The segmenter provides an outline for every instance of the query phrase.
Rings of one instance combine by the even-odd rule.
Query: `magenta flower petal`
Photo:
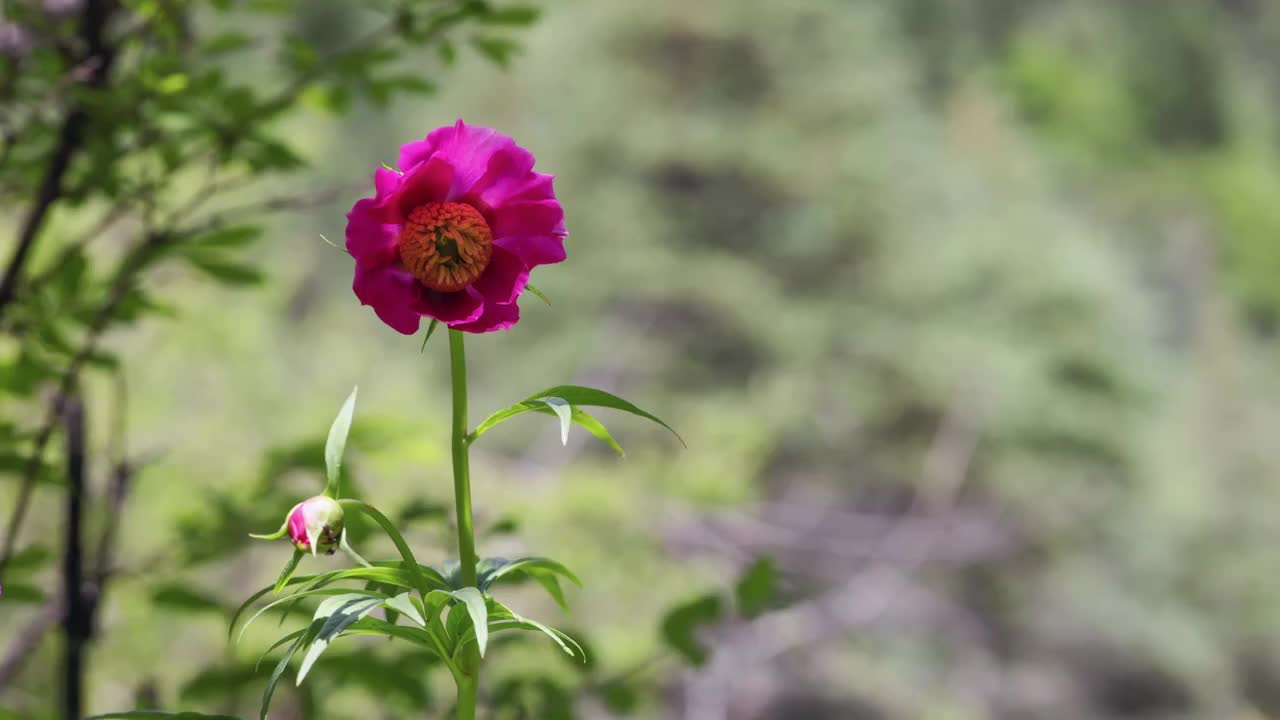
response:
[[[401,174],[396,171],[381,167],[375,170],[375,186],[377,199],[381,200],[395,191],[399,186],[401,182]]]
[[[555,200],[553,185],[554,176],[542,173],[531,172],[522,177],[503,176],[491,178],[487,176],[481,179],[472,190],[473,195],[480,200],[484,207],[493,208],[510,201],[523,200]]]
[[[526,287],[532,267],[564,261],[565,215],[555,195],[552,175],[533,171],[535,157],[504,134],[490,128],[470,126],[460,120],[453,125],[434,130],[423,139],[401,146],[398,162],[401,173],[383,168],[374,172],[375,197],[359,200],[348,214],[347,249],[357,260],[353,288],[361,302],[372,307],[379,318],[399,332],[410,334],[420,328],[420,317],[432,317],[452,328],[472,332],[486,332],[508,328],[519,320],[518,298]]]
[[[393,199],[395,216],[398,221],[407,218],[414,208],[432,202],[448,200],[455,173],[454,168],[445,161],[437,157],[433,157],[417,165],[413,170],[403,174],[401,185]]]
[[[484,306],[484,313],[477,319],[472,322],[451,326],[452,329],[475,333],[482,333],[507,329],[517,323],[520,315],[518,304],[514,303],[501,304],[489,303]]]
[[[421,307],[422,314],[440,321],[451,327],[476,320],[482,314],[485,304],[483,295],[470,288],[457,292],[447,293],[424,289]]]
[[[397,166],[402,172],[406,172],[435,153],[444,140],[451,137],[455,131],[456,125],[443,126],[432,131],[422,140],[410,142],[401,146],[397,161]]]
[[[377,268],[364,268],[357,262],[353,290],[363,305],[371,306],[382,321],[400,333],[410,335],[416,332],[420,325],[423,290],[414,277],[408,271],[392,266]]]
[[[400,225],[386,223],[382,220],[384,212],[373,198],[367,198],[357,201],[348,214],[348,224],[346,230],[346,249],[356,259],[357,263],[369,267],[381,267],[398,260],[398,235],[400,231]]]
[[[506,304],[514,302],[524,290],[528,282],[529,270],[517,255],[499,246],[495,246],[490,264],[482,275],[471,286],[479,292],[486,302]]]
[[[452,134],[441,134],[434,157],[443,159],[453,167],[456,173],[453,189],[453,197],[466,193],[485,175],[494,156],[501,153],[504,161],[512,164],[506,172],[518,176],[529,173],[533,165],[531,154],[516,145],[511,138],[491,128],[466,125],[460,118],[453,128]]]
[[[545,236],[513,236],[494,241],[495,248],[503,248],[518,256],[527,268],[531,268],[547,264],[555,264],[563,261],[566,257],[563,235],[547,235]]]
[[[499,239],[512,236],[554,235],[564,233],[564,212],[556,200],[512,201],[493,209],[490,222],[494,238]]]

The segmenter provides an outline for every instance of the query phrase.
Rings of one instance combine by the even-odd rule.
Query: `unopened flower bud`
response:
[[[332,498],[321,495],[312,497],[296,505],[292,508],[280,530],[270,535],[251,535],[260,539],[277,539],[287,535],[299,550],[332,554],[336,551],[343,537],[344,527],[344,512],[340,504]]]
[[[294,507],[288,518],[288,532],[296,547],[302,550],[312,550],[332,554],[338,546],[344,527],[344,512],[340,504],[332,498],[321,495],[306,500]]]

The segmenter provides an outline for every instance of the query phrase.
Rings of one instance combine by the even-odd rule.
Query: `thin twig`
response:
[[[27,660],[34,654],[45,634],[64,617],[62,598],[59,597],[46,604],[36,616],[24,627],[16,635],[4,657],[0,662],[0,690],[4,689],[19,673]]]

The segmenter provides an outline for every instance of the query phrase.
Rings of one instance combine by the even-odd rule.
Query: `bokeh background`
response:
[[[177,270],[148,281],[176,313],[109,338],[126,363],[128,446],[149,459],[124,512],[121,578],[111,588],[91,658],[91,708],[98,712],[137,704],[253,713],[263,677],[251,665],[276,630],[264,621],[240,647],[227,647],[225,610],[274,577],[288,547],[243,542],[243,532],[272,530],[291,499],[320,489],[313,453],[343,397],[358,384],[361,399],[349,452],[354,487],[367,499],[402,516],[419,557],[434,563],[450,556],[447,365],[443,342],[395,334],[351,296],[351,259],[321,239],[342,243],[345,212],[400,144],[457,119],[500,128],[536,152],[567,210],[569,261],[534,273],[551,306],[525,295],[520,325],[469,343],[475,418],[548,385],[573,382],[612,389],[666,419],[689,444],[625,416],[604,417],[629,452],[624,461],[579,432],[563,448],[551,419],[522,417],[475,446],[472,478],[484,555],[542,554],[562,560],[585,580],[561,625],[588,639],[594,664],[583,672],[538,643],[496,652],[494,676],[534,670],[567,689],[576,717],[711,720],[1192,718],[1246,720],[1280,717],[1280,588],[1277,583],[1280,355],[1280,4],[1263,0],[1124,3],[1105,0],[650,0],[548,1],[507,68],[467,55],[446,73],[427,56],[421,70],[439,91],[380,109],[358,101],[346,119],[304,114],[287,129],[294,148],[314,166],[288,182],[344,190],[316,208],[274,216],[251,260],[269,279],[254,290],[220,288]],[[445,717],[449,694],[440,672],[430,698],[359,675],[361,652],[396,658],[396,649],[349,639],[352,661],[336,665],[323,703],[283,685],[272,717],[359,718]],[[733,585],[761,557],[777,568],[777,596],[767,611],[705,623],[697,632],[710,654],[699,666],[668,647],[659,628],[672,608]],[[54,714],[59,646],[52,632],[0,700],[20,719]],[[334,44],[360,27],[356,4],[317,0],[280,24]],[[41,491],[25,540],[56,548],[58,494]],[[107,444],[113,380],[89,383],[92,444]],[[0,600],[0,640],[14,637],[41,605]],[[555,605],[515,588],[513,604],[554,621]],[[381,558],[392,550],[368,533],[361,552]],[[340,566],[339,557],[305,561],[304,571]],[[52,564],[31,582],[56,585]]]

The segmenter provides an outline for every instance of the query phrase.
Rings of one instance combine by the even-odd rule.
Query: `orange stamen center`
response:
[[[492,255],[492,233],[487,223],[478,210],[468,204],[451,202],[432,202],[413,209],[399,236],[401,259],[407,269],[426,287],[443,292],[459,291],[477,279],[488,265]]]

